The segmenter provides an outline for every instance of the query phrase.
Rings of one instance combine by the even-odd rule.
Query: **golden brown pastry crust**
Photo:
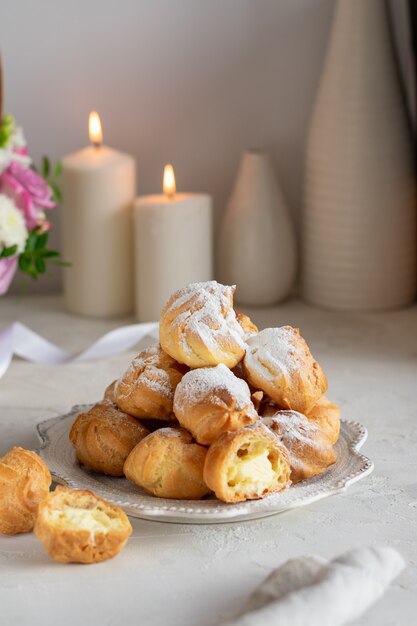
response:
[[[144,419],[153,418],[169,421],[173,419],[173,401],[175,389],[182,377],[189,369],[178,363],[170,356],[163,351],[160,346],[156,344],[140,352],[123,376],[116,382],[114,390],[115,401],[119,408],[132,416]]]
[[[55,491],[51,493],[40,504],[34,530],[36,536],[40,540],[48,554],[55,560],[64,563],[74,562],[81,563],[93,563],[102,561],[112,558],[117,555],[124,546],[133,529],[125,513],[118,507],[111,504],[87,490],[72,490],[58,486]],[[97,527],[91,524],[91,520],[96,521]]]
[[[199,499],[210,492],[203,479],[203,470],[207,449],[193,442],[192,437],[187,431],[181,428],[162,428],[152,433],[138,444],[131,452],[125,463],[124,470],[127,478],[153,495],[163,498],[186,499]]]
[[[71,442],[75,449],[78,460],[89,470],[113,476],[123,476],[123,466],[127,457],[136,444],[150,433],[139,421],[123,412],[109,402],[99,402],[88,411],[79,415],[72,426],[69,437]]]
[[[335,444],[339,438],[340,430],[340,419],[341,411],[339,406],[329,400],[326,396],[322,396],[317,403],[306,415],[307,418],[321,428],[324,433],[328,436],[332,444]]]
[[[289,453],[291,465],[291,481],[295,484],[302,480],[312,477],[321,473],[336,462],[336,455],[331,442],[325,433],[315,424],[309,421],[306,416],[298,412],[290,410],[286,411],[277,411],[273,416],[261,419],[263,423],[273,432],[287,449]]]
[[[246,338],[253,335],[258,333],[259,331],[258,327],[253,323],[249,316],[235,309],[236,318],[243,330]]]
[[[223,363],[232,369],[242,358],[245,352],[244,332],[237,320],[233,305],[233,295],[236,287],[225,286],[213,281],[199,283],[194,283],[174,293],[169,299],[162,312],[160,320],[160,342],[163,349],[180,363],[184,363],[193,368],[213,366]]]
[[[215,493],[217,497],[225,502],[237,502],[252,499],[259,499],[270,493],[281,491],[290,485],[290,462],[287,450],[280,444],[275,436],[260,421],[252,425],[234,432],[223,433],[209,448],[204,467],[204,479],[206,483]]]
[[[107,386],[104,393],[103,400],[108,402],[115,403],[114,392],[114,390],[117,380],[115,380]]]
[[[33,529],[39,503],[47,496],[51,483],[51,477],[48,467],[36,453],[16,446],[0,459],[0,534],[13,535],[18,533],[29,532]]]
[[[254,405],[256,411],[257,411],[258,415],[260,415],[260,411],[262,404],[263,399],[265,394],[261,391],[256,391],[251,394],[251,398]]]
[[[174,398],[174,413],[183,427],[190,431],[198,443],[209,446],[224,431],[235,431],[256,421],[258,416],[252,402],[249,388],[245,381],[237,378],[225,365],[221,364],[215,367],[194,369],[187,373],[177,387]]]
[[[305,341],[300,335],[299,330],[288,326],[265,329],[247,340],[248,347],[243,362],[243,367],[248,380],[252,386],[265,392],[280,406],[305,413],[312,409],[327,388],[327,382],[324,372],[312,355]]]

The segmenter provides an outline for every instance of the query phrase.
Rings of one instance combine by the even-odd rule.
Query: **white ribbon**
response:
[[[153,322],[123,326],[113,330],[104,335],[85,350],[76,355],[71,354],[55,345],[19,322],[15,322],[0,332],[0,378],[4,375],[10,365],[14,355],[35,363],[50,364],[64,364],[72,362],[79,362],[102,358],[121,353],[131,348],[147,336],[158,337],[158,324]]]
[[[274,625],[297,626],[342,626],[359,617],[362,613],[382,596],[392,582],[406,566],[402,557],[395,549],[385,546],[373,546],[349,551],[330,561],[314,556],[304,556],[289,560],[271,573],[251,595],[246,605],[233,620],[222,622],[223,626],[269,626]]]

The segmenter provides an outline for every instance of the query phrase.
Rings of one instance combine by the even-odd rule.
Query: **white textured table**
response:
[[[317,310],[295,300],[275,309],[247,311],[260,327],[289,323],[300,328],[329,377],[329,396],[341,405],[345,417],[360,420],[369,428],[369,438],[362,450],[375,461],[375,472],[345,493],[281,515],[250,522],[210,526],[175,525],[132,520],[134,532],[125,550],[114,560],[93,566],[63,565],[52,562],[32,534],[0,539],[0,623],[7,625],[71,626],[75,624],[99,625],[213,626],[235,608],[269,571],[288,558],[311,552],[330,557],[353,547],[381,543],[399,548],[409,565],[382,600],[355,624],[364,626],[413,625],[417,620],[417,308],[377,315],[346,315]],[[0,455],[15,444],[35,449],[38,445],[34,424],[68,409],[75,403],[91,402],[100,397],[105,386],[123,371],[134,352],[91,363],[79,363],[56,367],[42,366],[16,360],[0,383]],[[58,297],[0,298],[0,328],[18,319],[63,347],[77,352],[107,331],[128,320],[96,321],[67,315]]]

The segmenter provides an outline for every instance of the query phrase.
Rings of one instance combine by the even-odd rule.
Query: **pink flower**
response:
[[[3,173],[0,177],[0,191],[9,196],[15,201],[17,207],[21,209],[24,215],[27,228],[30,230],[37,226],[42,217],[44,210],[54,208],[56,204],[51,197],[51,191],[44,179],[31,169],[23,166],[14,160]]]
[[[25,147],[19,147],[14,150],[14,153],[19,155],[22,156],[29,156],[29,153],[27,148]]]
[[[17,255],[12,257],[7,257],[0,260],[0,296],[6,293],[15,274],[18,264],[18,259]]]
[[[41,234],[48,232],[51,228],[51,222],[45,219],[38,221],[38,233]]]

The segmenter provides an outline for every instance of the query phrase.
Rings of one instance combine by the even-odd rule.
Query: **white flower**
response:
[[[32,160],[29,156],[24,154],[20,154],[13,152],[11,156],[11,160],[14,161],[18,162],[23,166],[28,168],[32,164]]]
[[[0,251],[11,246],[17,245],[17,254],[23,252],[28,235],[28,233],[22,213],[8,196],[0,193]]]
[[[23,167],[29,167],[32,163],[31,159],[28,155],[16,153],[8,147],[6,148],[0,148],[0,174],[5,170],[6,170],[10,163],[13,161],[19,162]]]
[[[10,163],[12,159],[12,152],[10,149],[6,148],[0,148],[0,174],[7,168]]]
[[[26,147],[27,144],[24,135],[22,127],[18,126],[15,126],[11,136],[10,138],[9,145],[12,149],[17,149]]]
[[[22,127],[18,126],[14,126],[6,146],[0,149],[0,174],[5,170],[12,161],[19,162],[22,166],[27,167],[31,166],[32,160],[28,155],[18,153],[19,150],[26,147],[26,139],[25,139]]]
[[[24,154],[19,154],[15,151],[20,149],[25,148],[27,144],[24,135],[22,127],[16,126],[14,129],[9,142],[9,147],[13,152],[12,156],[12,160],[19,162],[23,166],[29,167],[32,163],[32,159],[28,155]]]

